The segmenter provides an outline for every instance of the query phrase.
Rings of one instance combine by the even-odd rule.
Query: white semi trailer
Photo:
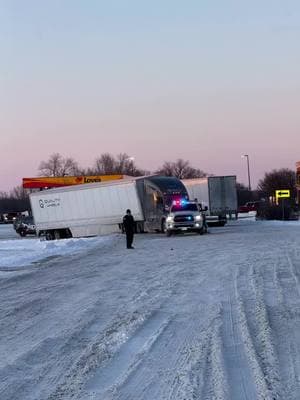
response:
[[[31,193],[30,197],[31,207],[38,235],[44,234],[47,239],[53,239],[73,237],[85,237],[118,232],[122,224],[122,219],[127,209],[130,209],[137,225],[137,231],[152,231],[165,230],[165,220],[168,210],[174,199],[188,197],[187,192],[181,181],[173,177],[149,176],[150,177],[131,178],[106,182],[63,187]]]
[[[197,200],[201,205],[204,210],[207,206],[206,216],[207,214],[207,223],[210,225],[217,225],[224,226],[227,221],[227,215],[231,216],[237,214],[237,199],[236,180],[236,176],[213,176],[211,177],[192,179],[184,179],[182,182],[187,190],[190,200]]]

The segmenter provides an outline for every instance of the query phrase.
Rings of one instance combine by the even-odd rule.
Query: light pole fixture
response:
[[[249,155],[247,154],[245,154],[240,157],[245,158],[247,159],[247,163],[248,179],[248,188],[250,192],[251,190],[251,185],[250,172],[249,159]]]
[[[131,173],[129,174],[133,175],[134,169],[134,163],[135,157],[131,156],[130,156],[126,158],[125,157],[124,161],[126,164],[127,173]]]

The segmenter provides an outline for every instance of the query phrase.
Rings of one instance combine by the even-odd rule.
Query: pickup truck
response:
[[[205,230],[204,227],[204,220],[203,216],[202,211],[197,203],[184,200],[174,202],[171,206],[169,213],[166,219],[166,229],[165,229],[167,236],[171,236],[174,233],[181,232],[179,233],[190,232],[196,232],[200,234],[203,234]]]
[[[28,216],[27,216],[20,219],[17,219],[14,223],[14,228],[17,233],[21,236],[24,237],[28,234],[36,235],[36,230],[34,222],[32,217]]]
[[[253,201],[251,202],[247,202],[246,204],[239,207],[238,210],[239,213],[247,213],[251,211],[257,211],[261,203],[260,201]]]

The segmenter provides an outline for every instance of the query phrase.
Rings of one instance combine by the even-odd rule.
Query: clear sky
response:
[[[55,152],[76,159],[82,167],[92,166],[95,160],[101,153],[109,152],[115,155],[123,151],[134,157],[139,167],[151,170],[161,166],[164,161],[174,161],[178,158],[189,160],[192,166],[213,174],[236,174],[240,182],[247,184],[246,160],[241,158],[241,154],[249,154],[253,187],[264,173],[275,168],[288,167],[294,169],[295,163],[300,157],[300,0],[117,0],[0,0],[0,129],[1,135],[0,190],[7,191],[20,184],[22,177],[37,176],[39,163]]]

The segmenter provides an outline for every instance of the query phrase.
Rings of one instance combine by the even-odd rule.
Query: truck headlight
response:
[[[166,220],[166,221],[170,223],[171,222],[173,222],[173,218],[170,216],[168,216]]]
[[[196,221],[200,221],[202,218],[202,216],[201,215],[197,215],[195,218]]]

